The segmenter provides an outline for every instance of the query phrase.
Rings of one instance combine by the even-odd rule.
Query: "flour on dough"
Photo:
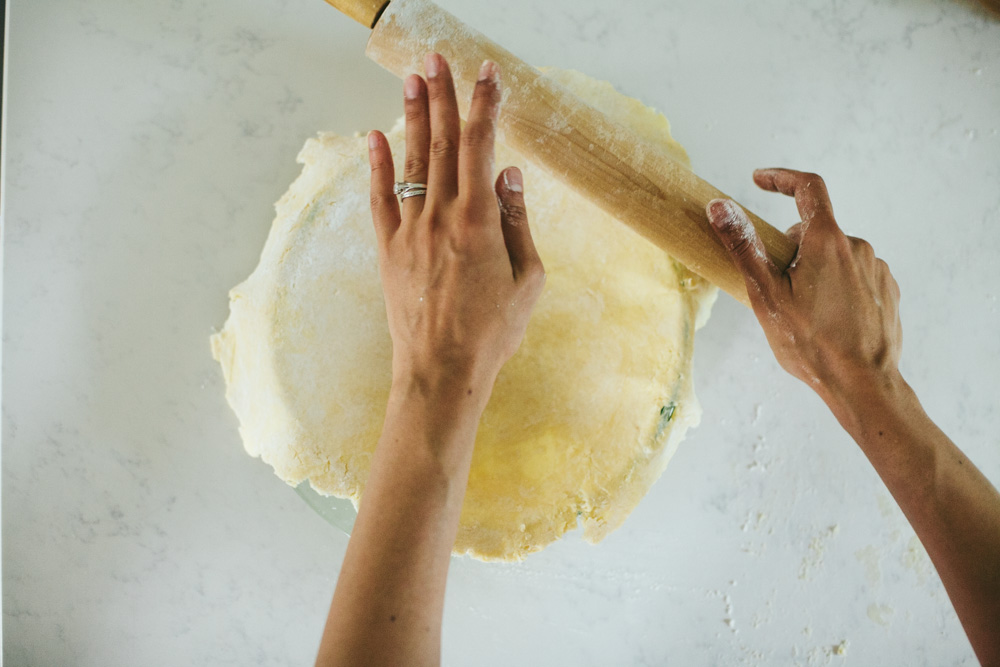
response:
[[[688,429],[698,423],[701,411],[692,389],[691,368],[694,330],[703,323],[717,292],[653,245],[513,151],[497,145],[497,166],[518,165],[524,172],[526,202],[537,247],[548,276],[520,349],[501,371],[480,425],[455,550],[483,560],[521,560],[581,524],[586,539],[596,543],[621,524],[664,469]],[[391,380],[391,351],[369,207],[367,150],[363,136],[344,137],[326,133],[308,141],[298,157],[304,170],[276,206],[277,214],[256,270],[230,293],[230,316],[221,332],[212,337],[212,349],[225,374],[228,400],[238,417],[246,452],[271,464],[278,476],[293,486],[307,479],[316,491],[360,502],[382,423]],[[666,118],[605,84],[574,71],[548,71],[548,75],[686,165],[688,156],[671,137]],[[387,135],[401,175],[405,128],[401,118]]]

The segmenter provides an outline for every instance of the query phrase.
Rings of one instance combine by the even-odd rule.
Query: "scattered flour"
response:
[[[917,578],[918,583],[922,585],[926,583],[933,573],[933,567],[929,558],[924,548],[918,538],[914,534],[911,538],[901,560],[904,567],[914,572]]]
[[[891,619],[895,611],[891,606],[872,603],[867,607],[867,615],[873,622],[881,626],[886,627],[891,623]]]
[[[855,552],[855,556],[860,563],[865,566],[867,580],[869,585],[873,587],[878,585],[881,580],[880,562],[883,554],[873,545],[869,545]]]
[[[839,524],[834,524],[821,532],[815,537],[810,542],[807,554],[803,558],[800,568],[799,577],[800,580],[810,580],[817,569],[822,565],[827,544],[831,538],[839,532]]]

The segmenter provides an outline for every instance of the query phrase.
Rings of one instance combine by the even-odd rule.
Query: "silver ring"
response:
[[[394,186],[394,194],[400,197],[400,199],[404,199],[415,196],[425,196],[427,192],[427,185],[424,183],[396,182]]]

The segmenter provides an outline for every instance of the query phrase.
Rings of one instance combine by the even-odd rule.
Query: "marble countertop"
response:
[[[3,655],[9,665],[311,665],[347,539],[320,519],[263,464],[244,455],[207,338],[227,317],[227,291],[254,268],[278,198],[297,174],[296,151],[317,129],[345,133],[388,127],[401,112],[401,85],[362,55],[367,32],[318,0],[237,1],[15,0],[10,7],[4,227],[2,499]],[[824,174],[843,228],[872,242],[901,284],[905,374],[939,424],[995,482],[1000,480],[1000,319],[996,265],[1000,250],[1000,25],[970,0],[623,1],[441,0],[442,5],[531,63],[581,69],[666,112],[699,173],[780,227],[796,221],[791,201],[755,190],[749,175],[756,166],[788,165]],[[973,655],[931,564],[871,467],[819,400],[778,368],[750,312],[724,295],[698,341],[695,380],[706,414],[625,526],[596,548],[573,536],[513,567],[455,559],[447,595],[443,651],[445,665],[974,665]]]

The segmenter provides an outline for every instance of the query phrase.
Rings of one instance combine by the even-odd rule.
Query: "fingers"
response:
[[[500,83],[499,70],[496,64],[485,60],[480,69],[477,83],[474,90],[467,122],[461,134],[461,142],[459,152],[459,162],[460,192],[465,196],[475,197],[484,195],[490,191],[494,162],[495,127],[500,98]]]
[[[400,214],[398,202],[393,190],[395,180],[391,150],[385,137],[381,132],[373,131],[368,134],[369,156],[371,171],[370,195],[373,223],[380,246],[384,248],[389,239],[400,225]]]
[[[440,198],[447,200],[456,197],[458,193],[458,158],[460,135],[460,121],[456,96],[450,70],[442,55],[435,53],[430,53],[425,56],[429,105],[430,127],[428,189],[428,198]]]
[[[743,210],[734,201],[726,199],[715,199],[708,204],[706,211],[711,225],[736,266],[744,277],[749,294],[763,296],[767,294],[778,276],[778,271],[767,255],[765,248],[755,228]]]
[[[431,136],[427,89],[425,82],[419,75],[413,74],[404,79],[404,100],[406,131],[406,149],[404,165],[404,182],[427,183],[429,152]],[[404,215],[409,219],[417,218],[422,210],[425,200],[423,196],[407,197],[401,204]]]
[[[525,275],[541,274],[544,278],[543,265],[535,247],[529,228],[523,193],[523,176],[518,168],[511,167],[504,170],[497,178],[495,188],[500,207],[502,232],[513,270],[515,279]]]
[[[823,228],[829,230],[839,229],[834,218],[833,209],[826,186],[822,178],[816,174],[786,169],[771,168],[755,170],[753,177],[756,184],[763,189],[794,197],[803,224],[808,227]]]

